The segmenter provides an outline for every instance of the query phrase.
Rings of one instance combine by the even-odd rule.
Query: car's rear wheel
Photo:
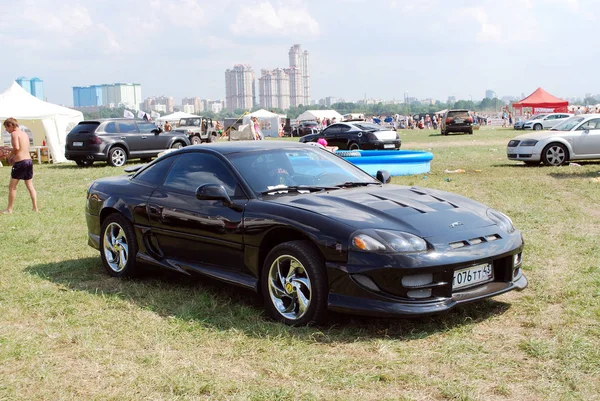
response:
[[[348,146],[348,150],[360,150],[360,146],[355,142],[351,142]]]
[[[207,140],[209,143],[216,142],[218,138],[218,135],[215,133],[213,133],[208,136],[208,140]]]
[[[550,166],[559,166],[564,164],[568,159],[568,152],[565,146],[559,143],[552,143],[547,145],[542,152],[542,160],[545,165]]]
[[[114,277],[129,277],[135,275],[137,271],[136,257],[137,253],[137,243],[134,230],[132,224],[121,214],[115,213],[108,216],[102,224],[100,243],[100,251],[104,267],[108,274]]]
[[[533,128],[536,131],[542,130],[542,128],[543,128],[541,124],[535,124]]]
[[[201,138],[197,135],[193,135],[191,139],[191,143],[194,145],[201,144],[202,142]]]
[[[76,164],[81,167],[86,167],[91,166],[94,162],[94,160],[84,159],[82,160],[76,160]]]
[[[124,165],[127,161],[127,155],[126,151],[122,147],[116,146],[109,151],[108,160],[108,164],[112,166],[119,167]]]
[[[442,128],[440,132],[443,137],[444,135],[445,137],[446,133]]]
[[[171,145],[171,149],[179,149],[184,147],[183,143],[179,142],[175,142]]]
[[[473,130],[471,127],[467,132],[467,134],[472,135],[473,135]]]
[[[323,322],[326,317],[328,290],[325,271],[325,264],[322,256],[312,243],[308,241],[290,241],[279,245],[272,249],[269,253],[264,263],[261,276],[261,288],[266,310],[272,318],[288,325],[298,326]]]

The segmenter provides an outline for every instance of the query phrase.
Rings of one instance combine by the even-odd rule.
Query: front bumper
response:
[[[347,313],[386,317],[435,314],[452,309],[457,305],[495,296],[513,290],[522,290],[527,287],[528,282],[522,271],[522,251],[524,246],[519,232],[497,241],[464,247],[466,248],[411,255],[392,255],[357,253],[350,256],[348,264],[342,265],[328,264],[329,288],[328,308],[333,311]],[[454,271],[487,263],[491,263],[494,274],[494,280],[453,290]],[[429,281],[423,281],[417,285],[410,284],[404,280],[425,276],[430,277]]]
[[[536,149],[533,147],[520,147],[519,146],[512,148],[507,148],[507,157],[509,160],[520,161],[526,161],[537,162],[541,161],[541,151]]]

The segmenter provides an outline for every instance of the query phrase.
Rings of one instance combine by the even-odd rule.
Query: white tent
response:
[[[0,122],[12,117],[30,128],[34,134],[34,145],[41,145],[45,138],[54,162],[67,162],[64,153],[66,136],[73,127],[83,120],[83,114],[79,111],[56,105],[41,100],[28,93],[18,83],[14,82],[11,86],[0,95]]]
[[[179,122],[181,118],[183,118],[198,117],[199,116],[193,114],[182,112],[174,112],[174,113],[160,117],[156,118],[155,120],[159,123],[164,124],[165,121],[167,121],[172,125],[173,125]]]
[[[263,109],[257,111],[244,116],[243,119],[243,124],[249,124],[251,117],[257,117],[259,124],[260,129],[264,136],[274,137],[278,137],[279,133],[279,129],[281,124],[281,117],[279,114],[273,113]]]
[[[331,120],[336,117],[336,122],[340,122],[343,120],[343,116],[334,110],[308,110],[303,113],[296,119],[299,121],[316,121],[318,118],[321,122],[324,118],[328,118]]]

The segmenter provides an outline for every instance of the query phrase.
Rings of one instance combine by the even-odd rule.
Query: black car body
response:
[[[473,119],[469,113],[469,111],[465,109],[455,109],[453,110],[448,110],[442,119],[441,124],[441,135],[448,135],[448,133],[460,133],[473,134]]]
[[[321,126],[315,121],[301,121],[297,126],[292,128],[291,135],[293,137],[302,137],[306,135],[319,133],[321,130]]]
[[[106,161],[113,166],[122,166],[130,159],[140,158],[149,159],[156,156],[162,151],[172,148],[178,148],[191,144],[185,133],[176,131],[164,132],[157,127],[150,121],[119,118],[116,119],[103,119],[82,121],[70,131],[66,138],[65,155],[68,160],[72,160],[81,166],[89,166],[95,161]]]
[[[266,141],[249,141],[192,146],[164,155],[131,175],[96,180],[88,189],[86,209],[89,245],[99,250],[107,273],[117,277],[131,275],[139,271],[139,262],[146,262],[183,273],[199,273],[261,293],[270,316],[289,324],[297,325],[323,320],[327,310],[382,316],[418,315],[443,312],[463,303],[526,287],[527,281],[521,270],[523,238],[506,216],[475,201],[461,196],[436,190],[382,184],[348,162],[321,148],[288,142]]]
[[[360,149],[364,150],[399,149],[401,145],[401,141],[396,131],[376,124],[361,121],[355,122],[347,122],[335,123],[329,126],[319,133],[311,134],[302,137],[299,141],[304,143],[311,142],[317,142],[319,138],[324,138],[327,142],[328,146],[335,146],[342,150],[356,150]]]

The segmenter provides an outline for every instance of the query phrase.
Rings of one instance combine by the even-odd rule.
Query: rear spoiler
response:
[[[141,164],[137,165],[131,166],[125,168],[124,171],[127,173],[134,173],[141,169],[141,168],[145,166],[145,164]]]

